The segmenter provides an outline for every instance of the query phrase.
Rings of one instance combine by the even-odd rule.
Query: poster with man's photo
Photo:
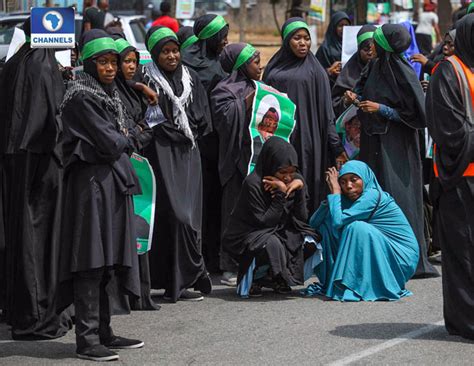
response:
[[[258,156],[265,141],[272,136],[277,136],[282,138],[289,142],[289,139],[295,127],[295,116],[296,106],[286,95],[263,83],[259,82],[255,82],[256,86],[255,96],[253,101],[252,116],[249,127],[252,144],[252,155],[249,166],[248,175],[252,172],[257,161]]]
[[[361,123],[357,116],[357,107],[352,105],[342,113],[336,121],[336,131],[340,136],[343,143],[344,149],[346,153],[350,160],[356,159],[358,157],[360,149],[360,143]]]

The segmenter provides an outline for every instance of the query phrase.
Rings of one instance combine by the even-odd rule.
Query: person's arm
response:
[[[267,208],[261,197],[261,192],[254,187],[247,185],[241,189],[249,189],[249,206],[252,207],[253,219],[256,223],[254,225],[263,228],[272,228],[277,226],[280,222],[284,209],[286,201],[286,194],[280,190],[276,191],[272,198],[271,205]]]
[[[400,122],[401,120],[400,116],[396,109],[395,109],[383,104],[366,100],[359,103],[359,107],[363,112],[371,114],[376,113],[390,121],[396,122]]]
[[[355,221],[364,221],[368,219],[376,207],[380,193],[373,189],[366,192],[348,208],[346,209],[342,209],[341,200],[341,193],[328,195],[328,199],[329,209],[331,214],[333,227],[334,226],[337,230]]]

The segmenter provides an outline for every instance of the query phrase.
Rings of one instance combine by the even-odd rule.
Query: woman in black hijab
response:
[[[373,34],[376,29],[376,27],[372,25],[364,25],[357,34],[357,51],[349,60],[346,64],[337,78],[335,84],[332,89],[332,99],[334,111],[337,117],[339,116],[345,111],[349,105],[344,97],[345,92],[354,88],[359,78],[364,67],[373,57],[372,47],[373,41]]]
[[[248,296],[251,284],[250,296],[261,296],[261,286],[272,287],[278,292],[285,293],[291,292],[291,286],[304,284],[304,263],[303,244],[307,241],[315,241],[317,234],[307,225],[308,213],[305,200],[306,191],[304,181],[297,173],[298,161],[296,151],[289,143],[278,137],[271,137],[264,144],[254,170],[244,181],[240,195],[224,232],[224,239],[227,244],[225,248],[239,263],[238,294],[244,297]],[[269,273],[261,279],[259,273],[266,265]]]
[[[159,93],[159,104],[156,109],[162,112],[161,119],[150,117],[149,124],[152,125],[154,137],[152,142],[145,150],[145,154],[153,168],[157,182],[156,209],[152,248],[150,252],[150,264],[152,288],[165,290],[165,298],[173,302],[180,300],[203,300],[202,295],[186,290],[193,287],[205,294],[211,293],[211,285],[202,256],[201,245],[202,205],[202,179],[200,154],[197,142],[210,131],[210,115],[207,95],[195,72],[181,64],[178,38],[169,28],[157,26],[150,29],[147,34],[146,43],[153,60],[145,66],[144,72],[148,85]]]
[[[352,24],[349,17],[345,12],[340,11],[333,13],[323,42],[316,52],[316,57],[328,74],[330,79],[332,85],[341,71],[342,39],[343,30],[344,26]]]
[[[5,65],[0,80],[0,179],[0,208],[4,222],[0,224],[1,236],[5,235],[5,247],[0,249],[5,256],[0,263],[0,305],[10,326],[12,339],[50,339],[62,336],[67,332],[67,324],[62,325],[55,309],[57,282],[58,251],[61,245],[59,234],[61,214],[60,197],[62,190],[62,169],[57,149],[57,143],[61,130],[57,118],[64,91],[63,81],[52,49],[30,47],[30,18],[23,27],[27,40]]]
[[[222,198],[221,223],[222,230],[224,230],[226,223],[238,197],[242,183],[248,172],[249,162],[252,154],[249,127],[253,97],[255,92],[255,85],[253,80],[259,80],[262,72],[260,65],[260,52],[248,43],[236,43],[226,47],[220,57],[221,64],[224,70],[230,74],[227,78],[218,83],[211,94],[211,106],[214,124],[219,140],[219,157],[218,162],[219,176],[223,192]],[[237,265],[223,249],[227,243],[221,241],[220,267],[224,272],[224,281],[229,281],[230,278],[236,278]]]
[[[435,158],[437,175],[442,188],[434,202],[437,207],[438,231],[440,235],[439,241],[442,249],[443,289],[445,327],[451,335],[459,335],[465,338],[474,339],[474,279],[472,275],[474,252],[472,241],[472,233],[474,229],[474,177],[472,172],[474,151],[474,135],[472,129],[473,121],[471,97],[474,93],[474,86],[472,82],[474,65],[474,14],[468,14],[460,22],[457,28],[454,56],[441,62],[433,74],[428,91],[426,101],[429,131],[436,144]],[[471,82],[461,82],[463,76],[470,76]]]
[[[427,248],[424,235],[423,214],[423,190],[422,170],[418,130],[426,127],[423,90],[416,74],[407,60],[400,54],[408,48],[411,42],[411,35],[402,25],[386,24],[374,31],[374,46],[377,59],[371,63],[355,89],[362,90],[361,94],[358,115],[362,125],[359,159],[365,162],[371,167],[384,190],[391,194],[406,216],[413,229],[420,246],[420,258],[415,277],[438,276],[438,271],[427,261]]]
[[[200,17],[195,21],[193,29],[198,41],[183,50],[182,56],[183,64],[194,70],[197,74],[206,91],[208,96],[217,83],[228,75],[222,68],[219,61],[219,55],[227,44],[227,37],[230,28],[222,15],[208,14]],[[213,248],[218,248],[220,244],[220,230],[221,188],[219,183],[218,162],[218,140],[216,132],[211,132],[200,141],[199,145],[201,153],[204,191],[203,196],[204,203],[203,222],[203,246],[212,258],[208,264],[211,271],[218,272],[217,259],[218,252],[212,252]]]
[[[153,137],[153,131],[148,125],[145,120],[145,114],[148,104],[143,93],[136,91],[137,84],[143,89],[149,89],[148,95],[151,95],[152,90],[148,86],[136,82],[134,79],[139,71],[138,67],[139,63],[139,54],[135,47],[131,46],[121,33],[121,35],[112,36],[115,41],[119,55],[119,65],[116,80],[117,89],[121,100],[130,118],[126,119],[130,122],[130,128],[134,128],[137,132],[135,142],[135,152],[143,155],[143,150],[150,142]],[[130,301],[130,307],[134,310],[157,310],[161,307],[153,302],[150,292],[151,285],[148,253],[139,255],[140,278],[141,286],[141,294],[140,299]]]
[[[64,124],[62,152],[65,170],[65,188],[63,205],[69,214],[63,216],[60,262],[61,297],[60,306],[64,307],[73,302],[75,307],[77,356],[81,358],[98,361],[117,360],[119,355],[109,349],[118,348],[138,348],[143,346],[143,342],[115,336],[110,326],[110,291],[114,286],[113,281],[119,285],[121,291],[132,297],[140,297],[140,292],[134,211],[132,195],[140,192],[140,186],[128,155],[133,152],[136,139],[136,131],[128,126],[126,113],[114,83],[118,65],[118,52],[114,41],[102,30],[95,29],[82,34],[81,53],[84,69],[69,86],[61,106],[61,114]]]
[[[298,155],[300,171],[308,184],[309,199],[308,208],[310,212],[314,212],[326,195],[326,188],[323,178],[329,161],[335,157],[342,160],[346,157],[338,135],[335,129],[328,77],[326,73],[310,50],[311,41],[307,24],[300,18],[291,18],[282,26],[283,46],[272,58],[264,71],[263,81],[269,85],[284,93],[297,105],[295,118],[297,123],[291,137],[291,141]]]

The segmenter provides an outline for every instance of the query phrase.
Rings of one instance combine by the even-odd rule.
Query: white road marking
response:
[[[339,366],[348,365],[354,362],[370,356],[387,349],[430,332],[434,330],[440,326],[445,325],[443,320],[428,325],[402,335],[398,337],[382,343],[378,345],[371,347],[359,352],[354,353],[348,356],[336,361],[329,364],[329,366]]]

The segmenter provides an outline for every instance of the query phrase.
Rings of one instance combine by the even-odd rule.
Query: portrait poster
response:
[[[338,118],[336,121],[336,131],[339,135],[343,144],[344,149],[346,153],[350,160],[356,159],[358,157],[360,150],[360,143],[361,123],[357,116],[357,106],[352,105],[344,111]]]
[[[272,136],[278,136],[289,142],[290,137],[295,127],[295,116],[296,106],[285,94],[261,82],[255,82],[256,86],[255,96],[253,102],[252,115],[249,127],[252,147],[252,154],[249,165],[248,174],[252,172],[256,163],[262,147],[266,140]]]
[[[138,254],[143,254],[147,252],[151,249],[155,212],[156,184],[155,177],[152,168],[147,159],[135,153],[130,158],[140,183],[142,194],[137,195],[133,195],[135,219],[135,223],[137,235],[137,250]]]

